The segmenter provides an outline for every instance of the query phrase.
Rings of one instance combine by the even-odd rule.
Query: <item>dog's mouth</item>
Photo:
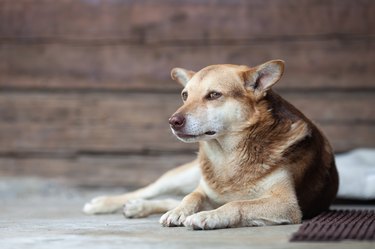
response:
[[[211,135],[209,136],[214,135],[217,133],[214,131],[209,131],[203,134],[207,135]]]
[[[177,136],[184,139],[195,138],[201,137],[206,135],[208,136],[212,136],[216,134],[216,132],[214,131],[209,131],[205,132],[206,133],[196,135],[192,134],[188,134],[180,132],[175,132],[176,136]]]

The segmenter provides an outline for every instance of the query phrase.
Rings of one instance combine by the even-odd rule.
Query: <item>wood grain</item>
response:
[[[375,0],[327,0],[323,1],[305,0],[218,0],[208,1],[186,0],[179,1],[167,0],[154,1],[150,0],[63,0],[59,1],[41,0],[2,0],[0,4],[0,175],[15,176],[37,176],[58,179],[74,185],[87,186],[142,186],[155,179],[163,172],[194,157],[197,145],[180,143],[170,132],[167,120],[181,103],[179,96],[180,86],[170,79],[169,71],[176,66],[197,70],[211,64],[226,63],[254,65],[276,58],[286,60],[286,72],[276,88],[283,96],[316,122],[327,135],[338,153],[359,147],[375,147],[375,141],[375,46]]]
[[[119,38],[127,42],[159,42],[171,40],[207,40],[224,39],[228,40],[253,39],[260,37],[278,36],[283,39],[293,36],[332,34],[366,34],[373,32],[375,5],[372,0],[332,0],[320,1],[302,0],[298,1],[288,0],[281,1],[277,0],[234,0],[203,1],[189,0],[180,1],[164,0],[155,2],[147,0],[135,1],[124,1],[64,0],[60,1],[38,0],[17,1],[9,0],[2,0],[0,4],[0,29],[3,37],[34,37],[59,38],[90,39],[114,39]]]
[[[0,94],[0,138],[0,151],[4,152],[25,151],[55,151],[67,153],[81,151],[131,151],[135,152],[152,150],[161,151],[191,151],[196,149],[196,145],[182,143],[171,134],[167,120],[181,103],[178,95],[170,94],[135,93],[129,94],[89,93],[84,94],[74,93],[56,93],[50,94],[9,92]],[[347,150],[359,146],[374,146],[374,113],[373,108],[375,101],[374,92],[364,92],[360,94],[345,93],[337,94],[317,92],[308,94],[300,94],[286,93],[282,95],[298,107],[308,116],[321,124],[323,130],[326,131],[337,151]]]
[[[97,89],[179,89],[178,85],[173,83],[170,77],[170,69],[177,66],[197,70],[211,64],[225,63],[242,64],[254,66],[272,59],[278,58],[286,61],[286,70],[280,88],[304,89],[321,88],[343,88],[347,89],[360,88],[371,89],[375,87],[373,80],[375,76],[375,40],[356,40],[347,42],[333,41],[305,41],[276,44],[270,43],[246,45],[177,47],[169,46],[76,46],[57,44],[42,44],[33,46],[17,45],[6,45],[0,46],[0,56],[4,59],[0,60],[0,87],[23,88],[35,88],[82,89],[86,88]]]

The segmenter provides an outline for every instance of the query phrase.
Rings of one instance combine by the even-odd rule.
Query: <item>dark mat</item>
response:
[[[375,210],[332,210],[324,212],[310,220],[303,222],[303,223],[297,232],[292,235],[291,241],[331,241],[354,240],[375,240]]]

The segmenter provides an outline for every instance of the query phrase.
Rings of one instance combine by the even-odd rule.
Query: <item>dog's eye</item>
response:
[[[207,100],[214,100],[220,98],[222,95],[222,93],[216,92],[211,92],[207,94],[206,97]]]
[[[185,101],[186,101],[188,97],[188,93],[186,92],[182,92],[181,96],[184,102]]]

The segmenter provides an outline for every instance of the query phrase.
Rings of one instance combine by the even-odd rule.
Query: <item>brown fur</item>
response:
[[[257,104],[261,118],[260,122],[249,127],[246,132],[245,138],[238,147],[241,152],[241,160],[238,164],[238,170],[230,178],[222,179],[216,175],[210,162],[202,152],[199,158],[203,176],[210,186],[221,194],[227,191],[235,191],[250,185],[280,167],[288,165],[288,170],[292,172],[298,200],[304,218],[310,218],[327,209],[337,192],[338,180],[335,164],[331,148],[327,140],[312,122],[293,106],[271,90],[263,101]],[[296,129],[290,129],[291,124],[297,124]],[[329,180],[320,181],[328,176]],[[268,164],[269,168],[261,167]]]
[[[189,92],[190,98],[186,98],[184,105],[174,115],[187,118],[182,127],[173,128],[177,136],[184,140],[183,134],[195,134],[200,142],[199,159],[202,176],[201,189],[205,195],[196,198],[195,191],[187,197],[190,207],[194,202],[201,203],[203,198],[218,209],[198,215],[183,208],[187,203],[183,201],[180,206],[161,217],[161,223],[165,225],[185,225],[193,228],[197,226],[202,229],[258,223],[264,224],[289,223],[298,223],[302,217],[309,218],[328,208],[337,191],[338,179],[331,148],[327,140],[314,124],[293,106],[270,89],[282,75],[284,67],[282,61],[272,61],[253,68],[231,65],[216,65],[205,68],[189,78],[189,84],[185,84],[185,92]],[[231,115],[223,106],[231,101],[227,98],[232,98],[233,109],[241,105],[240,112],[245,119],[231,116],[231,123],[238,128],[217,128],[215,122],[226,123],[219,114],[226,112]],[[213,138],[208,137],[204,131],[216,128],[224,131],[223,135],[218,135]],[[219,92],[223,97],[213,101],[207,100],[204,96],[212,91]],[[234,220],[228,216],[241,214],[243,209],[251,213],[242,214],[240,220]],[[218,118],[206,118],[210,111],[219,113]],[[197,124],[211,123],[205,130],[197,128]],[[219,211],[228,205],[234,210],[228,210],[220,216]],[[271,210],[272,205],[276,205],[279,210]],[[182,220],[175,217],[191,217]],[[204,110],[207,114],[195,113]],[[262,210],[269,210],[264,214]],[[264,217],[258,217],[261,213]],[[204,214],[203,218],[198,218]]]
[[[121,201],[125,202],[135,198],[148,198],[173,191],[182,190],[192,192],[184,198],[180,204],[160,201],[142,209],[142,216],[174,208],[161,217],[160,221],[163,226],[185,226],[195,229],[211,229],[228,227],[298,223],[304,218],[310,218],[327,209],[336,195],[338,184],[338,178],[331,146],[321,131],[296,108],[270,89],[278,81],[285,69],[282,61],[274,60],[252,68],[246,66],[226,65],[215,65],[207,67],[197,73],[179,68],[173,69],[171,73],[173,79],[185,86],[184,91],[189,94],[184,103],[171,118],[170,122],[173,131],[178,138],[186,142],[200,142],[198,160],[167,173],[156,182],[138,191],[120,196],[95,199],[85,207],[85,212],[92,213],[107,212],[116,208]],[[131,206],[125,208],[124,212],[129,218],[134,216],[133,210],[141,208],[139,202],[132,202]],[[219,93],[214,99],[208,98],[211,92]],[[200,172],[195,171],[199,164]],[[141,202],[142,208],[147,204]],[[199,186],[192,191],[195,185]]]

